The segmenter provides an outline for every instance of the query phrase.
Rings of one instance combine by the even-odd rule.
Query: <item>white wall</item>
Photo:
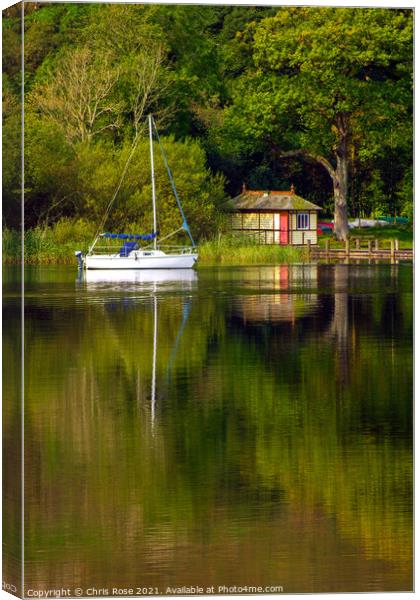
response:
[[[312,244],[317,244],[317,231],[307,231],[301,230],[303,231],[292,231],[292,238],[291,243],[294,245],[298,245],[307,244],[307,240],[310,239]]]

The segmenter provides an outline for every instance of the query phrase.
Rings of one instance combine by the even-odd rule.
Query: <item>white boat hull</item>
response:
[[[86,269],[92,270],[105,269],[103,270],[116,269],[122,270],[127,269],[133,270],[144,269],[189,269],[193,268],[199,256],[193,253],[169,254],[157,250],[148,252],[132,252],[128,257],[122,257],[118,254],[88,255],[84,258],[84,265]]]

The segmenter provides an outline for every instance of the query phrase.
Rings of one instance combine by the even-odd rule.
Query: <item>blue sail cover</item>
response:
[[[130,240],[130,239],[135,240],[141,240],[146,241],[154,239],[158,234],[157,232],[147,234],[136,234],[114,233],[105,233],[101,234],[102,237],[107,238],[115,239]]]
[[[137,250],[139,246],[138,246],[137,242],[133,241],[126,241],[120,250],[120,256],[123,257],[128,257],[133,250]]]

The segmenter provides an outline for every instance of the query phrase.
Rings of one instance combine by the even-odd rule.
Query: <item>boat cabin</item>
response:
[[[290,191],[266,191],[248,190],[244,185],[241,194],[228,202],[228,206],[231,213],[231,225],[232,231],[239,232],[252,236],[261,244],[306,245],[309,239],[311,244],[317,244],[317,230],[318,212],[321,208],[297,195],[292,184]]]

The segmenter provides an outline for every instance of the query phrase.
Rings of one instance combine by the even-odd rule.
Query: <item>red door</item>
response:
[[[281,212],[280,215],[280,244],[288,244],[288,239],[289,225],[288,227],[289,216],[287,212]]]

